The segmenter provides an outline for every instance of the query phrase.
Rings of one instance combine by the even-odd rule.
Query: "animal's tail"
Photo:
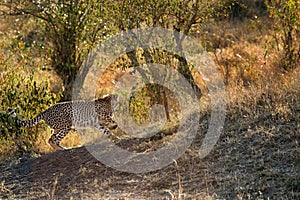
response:
[[[18,126],[27,127],[31,127],[35,125],[41,120],[42,120],[42,116],[40,115],[38,115],[38,116],[32,119],[27,120],[23,120],[17,119],[17,124]],[[14,109],[10,108],[8,108],[8,111],[11,116],[16,117],[16,113]]]

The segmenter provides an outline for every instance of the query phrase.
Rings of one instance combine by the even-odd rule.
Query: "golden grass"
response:
[[[120,172],[99,163],[83,148],[79,148],[68,151],[48,153],[54,150],[46,143],[51,134],[49,129],[41,129],[34,147],[38,152],[46,154],[37,159],[33,167],[35,171],[25,175],[35,181],[36,185],[26,182],[28,177],[18,180],[21,188],[26,192],[24,185],[32,186],[31,194],[52,199],[66,197],[75,199],[79,197],[93,199],[113,198],[118,199],[146,198],[185,199],[261,199],[296,198],[300,196],[299,179],[300,148],[299,144],[300,132],[300,68],[290,72],[283,72],[276,64],[279,58],[278,54],[274,50],[264,59],[264,39],[268,39],[267,31],[256,20],[249,23],[238,24],[231,28],[229,24],[218,24],[210,29],[217,30],[213,40],[217,38],[222,47],[214,53],[215,59],[227,85],[226,89],[228,105],[227,112],[227,118],[223,133],[214,149],[206,159],[200,160],[198,156],[199,146],[208,126],[209,116],[209,96],[204,96],[200,102],[202,118],[198,137],[187,152],[172,165],[154,172],[139,175]],[[157,137],[152,140],[144,140],[138,141],[127,139],[116,141],[118,145],[124,148],[147,151],[164,144],[171,139],[174,129],[170,128],[169,133],[163,133],[164,138]],[[113,85],[109,80],[118,78],[123,72],[107,71],[99,84],[105,89],[97,92],[102,94],[112,92]],[[2,176],[7,178],[1,186],[0,191],[8,191],[12,194],[17,194],[14,190],[14,172],[6,169]],[[17,151],[12,142],[0,142],[0,159],[11,156]],[[76,132],[72,132],[61,143],[68,148],[83,143]],[[197,75],[197,82],[204,88],[205,82]],[[255,25],[259,26],[254,30],[248,28]],[[14,165],[18,168],[23,169],[24,165]],[[224,26],[224,33],[219,26]],[[43,196],[44,189],[47,194]]]

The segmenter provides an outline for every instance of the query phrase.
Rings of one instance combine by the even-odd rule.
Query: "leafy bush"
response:
[[[54,94],[50,90],[48,81],[38,81],[33,78],[35,73],[17,64],[12,64],[12,58],[3,54],[0,54],[0,140],[0,145],[2,146],[9,143],[12,149],[18,150],[23,152],[33,150],[34,144],[40,131],[38,128],[24,129],[20,129],[16,127],[15,120],[7,112],[7,107],[11,107],[16,109],[17,115],[21,118],[28,119],[33,117],[47,108],[59,100],[60,95]],[[45,125],[40,127],[41,128],[45,129]]]
[[[20,16],[32,16],[35,20],[43,34],[43,36],[51,45],[51,56],[52,66],[61,77],[64,77],[64,85],[66,89],[63,97],[66,101],[71,99],[71,93],[69,93],[78,70],[82,64],[86,56],[92,48],[96,46],[102,39],[110,33],[111,20],[110,15],[111,12],[108,3],[110,2],[93,0],[87,1],[74,1],[70,0],[62,1],[43,0],[39,1],[29,0],[22,0],[17,2],[0,2],[0,9],[5,15]]]
[[[279,44],[282,46],[283,54],[282,64],[283,68],[287,70],[295,68],[299,63],[300,55],[300,48],[299,44],[300,36],[299,32],[300,22],[300,2],[297,0],[270,0],[266,1],[267,7],[270,13],[270,15],[275,21],[274,25],[275,29],[274,37],[278,43],[277,50],[281,51]]]

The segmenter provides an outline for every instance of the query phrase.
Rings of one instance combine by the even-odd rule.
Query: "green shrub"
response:
[[[280,46],[282,46],[283,53],[282,60],[282,64],[283,68],[287,70],[292,69],[298,66],[300,57],[300,47],[299,43],[300,39],[299,29],[300,25],[300,0],[270,0],[266,1],[267,7],[270,13],[270,15],[275,21],[274,25],[275,29],[274,37],[278,42],[278,46],[277,48],[280,52],[281,50]]]
[[[33,128],[17,128],[15,122],[15,118],[11,117],[7,112],[7,107],[11,107],[15,109],[19,118],[27,119],[32,118],[53,104],[57,102],[60,96],[51,92],[50,90],[48,81],[38,81],[33,78],[35,73],[13,62],[12,58],[3,54],[0,54],[0,147],[7,146],[8,142],[12,149],[23,152],[26,151],[30,151],[34,149],[34,144],[41,129],[46,130],[44,125]]]

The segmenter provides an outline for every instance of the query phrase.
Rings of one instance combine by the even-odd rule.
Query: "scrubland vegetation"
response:
[[[47,0],[37,1],[30,0],[4,1],[0,3],[0,157],[1,168],[0,189],[1,198],[14,199],[79,199],[120,198],[221,199],[300,199],[300,29],[300,3],[296,0],[260,0],[192,1],[188,0],[148,1],[51,1]],[[50,131],[43,122],[32,128],[17,128],[14,120],[7,112],[7,107],[16,108],[18,117],[25,119],[31,118],[55,103],[71,99],[72,86],[77,73],[88,53],[99,44],[118,32],[138,28],[158,26],[178,31],[201,40],[203,47],[214,60],[226,86],[227,104],[227,115],[222,135],[212,152],[204,159],[198,158],[198,151],[207,129],[210,115],[210,102],[205,83],[202,76],[193,72],[192,65],[185,58],[155,49],[137,50],[126,54],[111,64],[110,68],[99,81],[98,96],[112,92],[114,86],[112,82],[135,67],[148,61],[174,67],[193,85],[197,85],[200,102],[201,116],[199,134],[188,151],[172,165],[157,171],[141,175],[129,174],[117,171],[98,163],[84,149],[80,148],[64,152],[55,152],[46,142],[51,135]],[[168,108],[168,128],[152,138],[141,140],[130,139],[116,140],[118,145],[131,150],[148,151],[162,144],[172,138],[179,110],[176,100],[170,91],[157,85],[150,84],[136,92],[130,103],[130,112],[137,122],[141,124],[149,122],[148,110],[155,103],[159,103]],[[63,142],[68,146],[76,146],[82,142],[76,133],[71,133]]]

